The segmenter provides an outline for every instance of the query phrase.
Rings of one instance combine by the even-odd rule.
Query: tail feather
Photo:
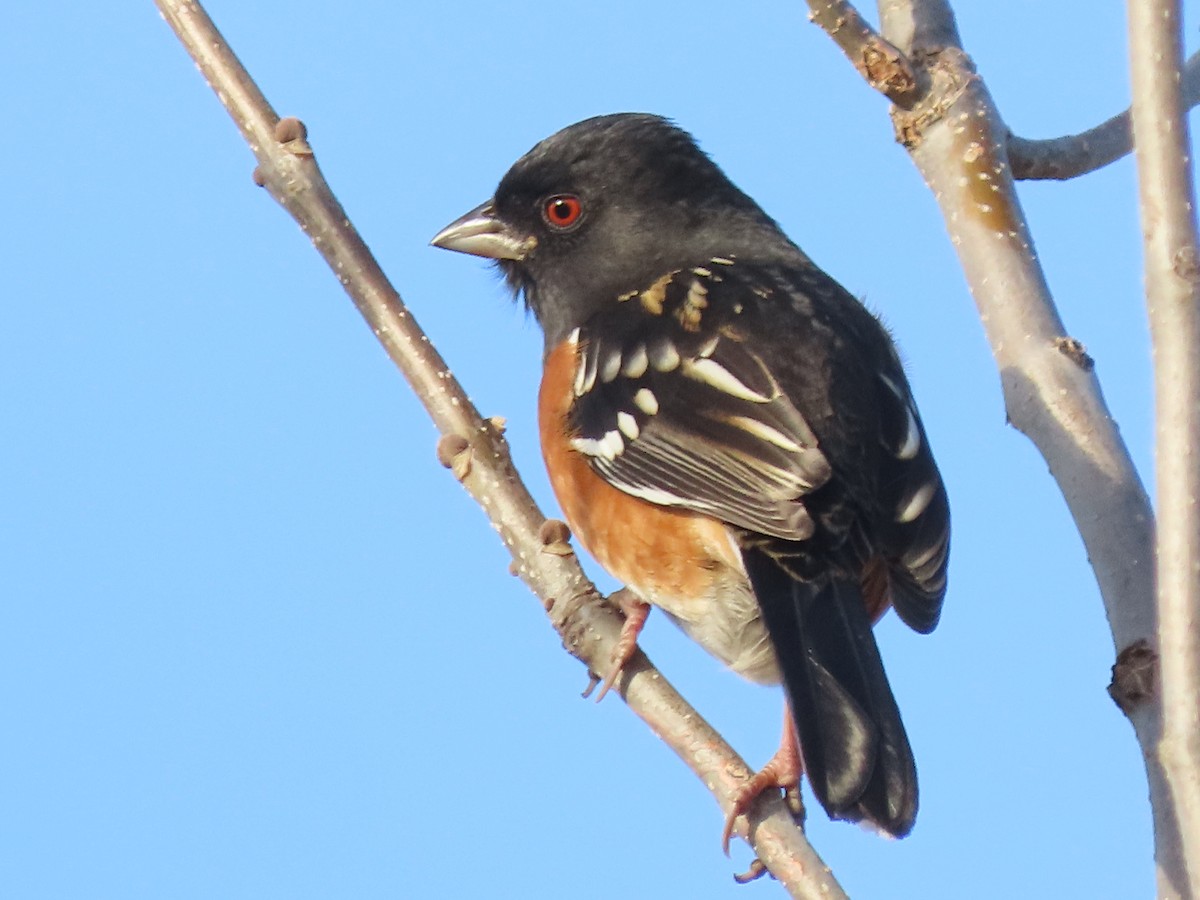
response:
[[[867,820],[897,838],[910,832],[917,812],[917,784],[914,757],[883,667],[859,584],[851,580],[834,578],[820,584],[797,580],[761,550],[744,550],[745,563],[777,655],[794,716],[807,775],[818,800],[831,817],[854,821]]]

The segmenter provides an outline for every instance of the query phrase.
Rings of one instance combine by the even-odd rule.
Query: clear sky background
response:
[[[586,671],[566,654],[481,513],[434,458],[435,431],[303,234],[250,178],[254,159],[149,0],[141,3],[10,6],[1,38],[3,217],[0,227],[0,896],[18,898],[778,897],[778,886],[732,884],[751,856],[739,843],[730,862],[719,851],[721,815],[706,791],[614,696],[598,706],[580,699]],[[861,898],[1151,897],[1152,843],[1143,770],[1131,730],[1105,692],[1114,650],[1086,555],[1042,458],[1006,421],[996,370],[935,205],[891,131],[884,101],[865,86],[798,2],[414,3],[212,2],[209,10],[280,113],[303,117],[326,175],[405,298],[486,415],[504,415],[520,469],[549,514],[554,508],[537,449],[534,414],[541,337],[483,262],[427,247],[433,232],[487,197],[508,165],[540,138],[587,115],[638,109],[672,116],[825,268],[882,314],[899,340],[951,498],[955,527],[950,593],[941,627],[923,638],[886,619],[878,636],[919,762],[923,807],[913,836],[893,843],[812,812],[809,835],[851,894]],[[1128,159],[1083,179],[1020,188],[1040,255],[1068,327],[1095,358],[1108,401],[1145,479],[1152,479],[1151,383],[1132,164]],[[958,3],[963,37],[1015,133],[1042,138],[1086,129],[1128,104],[1124,6],[1121,2]],[[741,683],[655,615],[642,642],[654,661],[755,766],[770,756],[779,735],[779,692]]]

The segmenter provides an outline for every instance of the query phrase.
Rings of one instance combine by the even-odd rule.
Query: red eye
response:
[[[565,229],[577,222],[582,213],[582,206],[580,201],[575,195],[556,195],[545,201],[543,208],[543,215],[548,224],[559,229]]]

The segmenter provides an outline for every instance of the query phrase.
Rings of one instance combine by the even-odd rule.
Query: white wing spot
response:
[[[896,521],[902,524],[908,523],[914,520],[924,512],[935,493],[936,487],[934,483],[926,483],[919,488],[905,501],[901,503],[897,510]]]
[[[645,388],[641,388],[635,394],[633,398],[634,403],[644,414],[652,416],[658,413],[659,407],[656,396],[649,389]]]
[[[624,442],[619,432],[614,430],[606,433],[602,439],[584,438],[572,438],[571,443],[572,447],[586,455],[612,461],[624,451]]]
[[[906,406],[907,426],[906,436],[902,445],[896,452],[897,458],[901,460],[910,460],[916,456],[920,448],[921,442],[920,433],[915,416],[911,408]]]
[[[650,365],[659,372],[670,372],[679,366],[681,360],[677,350],[669,339],[664,338],[655,341],[648,349]]]
[[[693,274],[702,277],[711,277],[712,275],[711,270],[701,267],[696,267],[691,270]]]
[[[734,265],[734,260],[729,258],[719,257],[713,257],[710,261],[715,264],[726,266],[730,266]]]
[[[621,455],[625,448],[625,443],[617,429],[607,432],[602,442],[604,444],[608,454],[607,458],[613,459],[617,456]]]
[[[877,375],[895,395],[899,399],[903,402],[907,403],[907,398],[904,391],[886,374],[881,372]]]
[[[759,420],[744,416],[732,416],[725,419],[728,423],[758,438],[787,451],[795,453],[801,452],[804,448],[779,430]]]
[[[627,493],[651,503],[662,506],[678,506],[684,502],[678,497],[663,490],[639,485],[634,485],[623,483],[620,488]]]
[[[582,396],[585,391],[584,386],[584,382],[586,370],[586,359],[581,357],[578,364],[573,386],[573,390],[576,397]]]
[[[713,360],[701,358],[693,361],[685,361],[682,372],[687,376],[707,384],[733,397],[759,403],[768,403],[771,398],[763,395],[748,387],[725,368]]]
[[[905,557],[903,561],[910,570],[916,570],[924,567],[938,555],[942,553],[945,547],[946,536],[943,532],[930,546],[913,557]]]
[[[701,345],[696,354],[701,358],[707,358],[711,357],[719,342],[719,335],[714,335]]]
[[[593,352],[585,352],[581,359],[579,368],[577,372],[574,387],[576,396],[582,396],[592,389],[595,383],[597,375],[597,354]]]
[[[649,362],[645,346],[639,343],[625,356],[621,371],[627,378],[639,378],[646,372]]]
[[[623,411],[617,413],[617,422],[619,431],[623,434],[630,440],[634,440],[640,435],[640,430],[636,420],[631,414]]]
[[[622,358],[619,352],[614,351],[607,356],[599,373],[600,380],[604,383],[610,383],[615,379],[621,370]]]

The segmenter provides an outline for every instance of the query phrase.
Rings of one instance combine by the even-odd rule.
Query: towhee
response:
[[[588,119],[545,139],[512,166],[491,199],[439,232],[433,245],[494,259],[545,330],[544,372],[538,401],[541,444],[553,488],[572,531],[597,560],[634,593],[606,689],[633,652],[650,604],[661,608],[706,650],[756,683],[784,683],[790,707],[780,750],[742,791],[725,823],[726,847],[735,820],[770,786],[795,787],[803,771],[830,817],[867,822],[897,838],[910,832],[918,807],[914,757],[870,627],[890,606],[916,632],[935,628],[946,589],[949,536],[948,500],[895,347],[881,322],[807,257],[698,147],[690,135],[656,115],[620,114]]]

